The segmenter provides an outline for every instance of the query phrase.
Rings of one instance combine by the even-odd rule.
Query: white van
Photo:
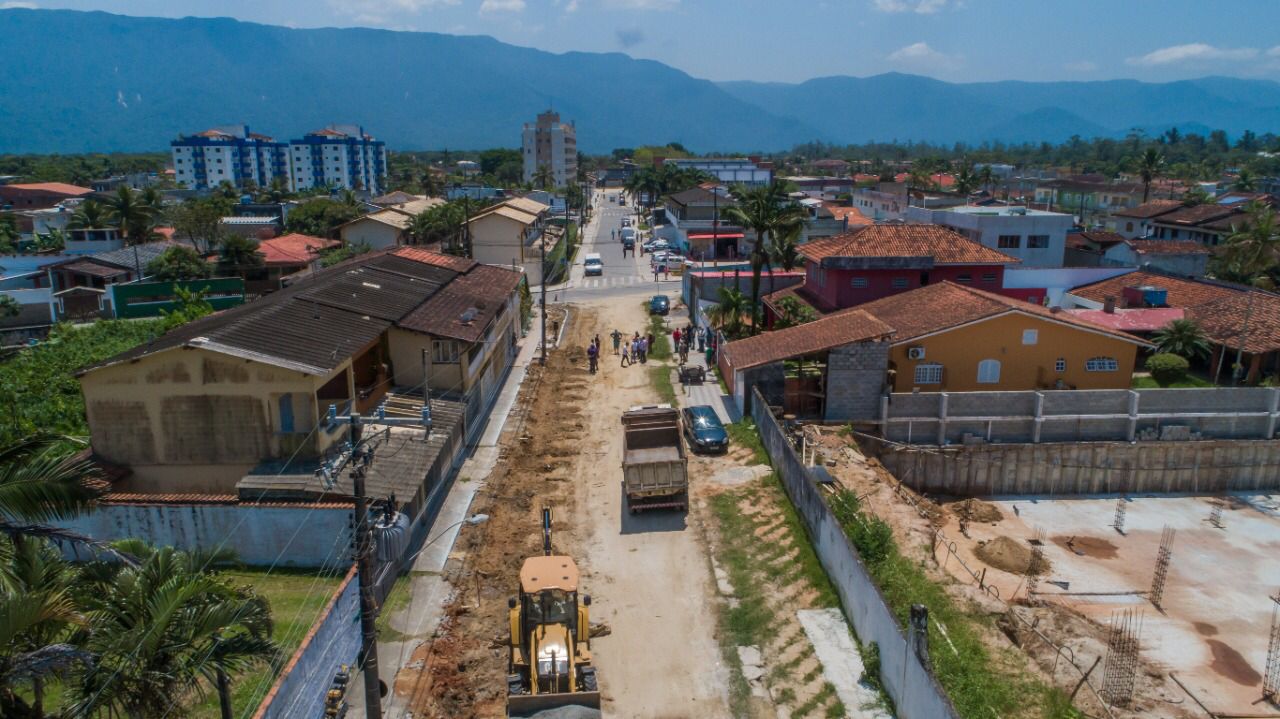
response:
[[[584,276],[602,276],[604,267],[600,253],[586,253],[584,260]]]

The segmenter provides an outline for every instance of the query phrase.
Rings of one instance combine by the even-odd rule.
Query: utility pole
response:
[[[541,259],[540,263],[541,285],[540,298],[541,308],[541,351],[538,364],[545,366],[547,354],[547,339],[546,332],[547,318],[546,295],[547,270],[546,263],[546,243],[549,227],[544,230],[541,240]]]
[[[334,460],[325,463],[315,474],[327,491],[334,487],[338,473],[344,468],[349,467],[353,487],[355,531],[355,554],[360,602],[361,646],[359,662],[363,670],[366,714],[367,719],[382,719],[381,698],[381,682],[379,676],[376,633],[376,620],[379,609],[375,595],[376,588],[375,545],[369,520],[365,481],[367,471],[373,460],[373,450],[365,444],[364,427],[367,420],[355,411],[347,416],[338,417],[336,405],[329,405],[328,422],[330,427],[345,423],[351,426],[348,448]],[[374,423],[391,426],[424,426],[429,437],[432,425],[428,393],[424,382],[424,401],[419,418],[386,417],[384,405],[379,406]]]

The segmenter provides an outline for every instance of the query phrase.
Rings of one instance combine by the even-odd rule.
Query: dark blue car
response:
[[[683,429],[690,447],[694,452],[727,452],[729,441],[728,435],[721,421],[712,407],[708,405],[697,405],[683,409]]]
[[[650,314],[654,314],[665,315],[669,313],[670,307],[670,302],[667,296],[663,295],[656,295],[651,298],[649,305]]]

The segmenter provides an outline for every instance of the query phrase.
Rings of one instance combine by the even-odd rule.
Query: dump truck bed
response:
[[[685,508],[688,486],[687,465],[681,433],[679,412],[668,406],[634,408],[622,415],[625,439],[623,465],[623,479],[630,509],[634,512],[654,508]]]

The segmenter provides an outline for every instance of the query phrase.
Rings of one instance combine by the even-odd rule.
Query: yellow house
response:
[[[894,392],[1027,390],[1038,389],[1121,389],[1130,387],[1138,349],[1150,344],[1131,335],[1075,318],[1068,314],[990,292],[948,282],[943,282],[857,306],[894,329],[889,355],[890,383]]]
[[[524,269],[531,285],[541,284],[543,267],[541,261],[544,242],[549,253],[560,238],[561,228],[545,224],[549,206],[524,198],[513,198],[487,208],[467,221],[473,258],[483,263]]]
[[[273,461],[315,459],[346,438],[344,431],[323,421],[329,407],[369,414],[392,392],[422,399],[422,386],[464,402],[479,395],[478,407],[493,393],[514,356],[519,327],[518,272],[410,248],[372,253],[327,269],[262,299],[197,320],[80,372],[93,451],[100,458],[131,469],[126,491],[169,493],[234,493],[240,480],[254,468]]]

